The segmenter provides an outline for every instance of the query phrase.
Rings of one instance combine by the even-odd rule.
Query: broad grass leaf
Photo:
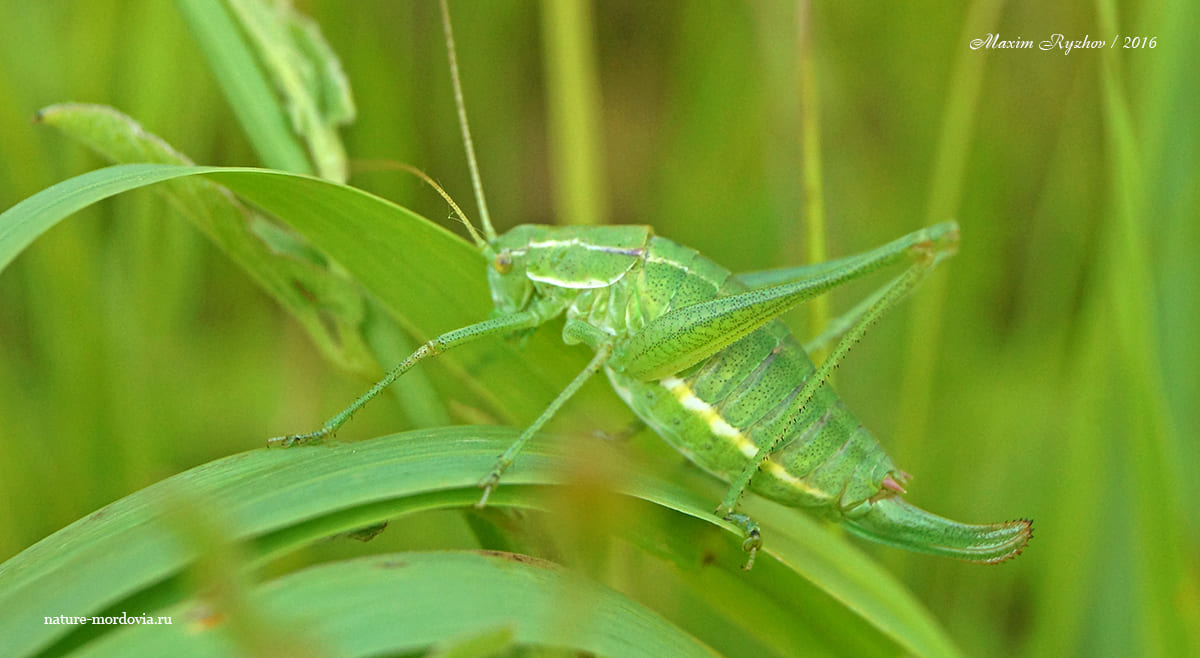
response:
[[[472,245],[394,203],[341,184],[285,172],[245,168],[193,167],[163,164],[120,165],[90,172],[49,187],[0,214],[0,271],[36,237],[81,208],[118,193],[188,176],[203,176],[222,185],[291,226],[341,266],[372,295],[414,336],[429,337],[486,319],[490,310],[482,257]],[[435,359],[457,380],[460,390],[486,405],[494,417],[521,425],[533,418],[586,363],[586,350],[565,346],[551,329],[542,329],[519,346],[502,340],[465,346]],[[579,394],[588,404],[571,404],[569,412],[591,428],[608,427],[613,419],[630,417],[612,393],[600,393],[604,383],[594,380]]]
[[[464,506],[478,498],[477,479],[518,432],[511,428],[456,427],[408,432],[369,441],[281,450],[261,449],[227,457],[169,478],[112,504],[54,534],[0,566],[0,632],[15,653],[74,647],[111,627],[78,628],[42,623],[42,616],[99,614],[106,610],[160,608],[184,595],[176,579],[197,558],[198,549],[180,536],[179,528],[197,504],[208,510],[253,563],[260,563],[315,540],[421,510]],[[749,509],[763,522],[767,544],[763,564],[748,574],[741,573],[737,538],[729,535],[724,559],[682,575],[687,582],[725,571],[742,579],[738,586],[750,602],[762,597],[789,604],[788,574],[801,574],[863,619],[861,630],[875,628],[904,649],[920,655],[956,655],[955,649],[926,611],[893,578],[847,542],[798,512],[757,500]],[[540,509],[546,506],[546,485],[561,483],[570,470],[571,448],[564,441],[533,441],[496,493],[496,505]],[[632,463],[621,468],[626,475],[611,485],[627,496],[707,523],[729,527],[711,514],[709,498]],[[636,524],[623,530],[632,542],[652,552],[662,550],[663,538],[643,538]],[[824,619],[819,608],[793,612],[797,619]],[[696,547],[669,548],[679,555]]]

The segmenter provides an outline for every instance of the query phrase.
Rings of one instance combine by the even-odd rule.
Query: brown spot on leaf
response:
[[[540,558],[529,555],[495,550],[480,549],[473,552],[486,557],[493,557],[513,562],[533,565],[546,568],[559,566],[554,563]]]
[[[378,567],[385,569],[397,569],[409,566],[407,561],[396,559],[388,559],[378,563]]]

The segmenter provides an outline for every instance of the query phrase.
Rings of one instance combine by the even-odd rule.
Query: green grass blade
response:
[[[573,577],[555,564],[517,554],[485,552],[445,552],[437,553],[397,553],[313,567],[261,586],[250,599],[273,618],[296,629],[292,640],[319,647],[329,655],[352,656],[423,650],[443,640],[498,627],[511,627],[515,644],[565,648],[602,656],[712,656],[717,654],[654,612],[609,589]],[[182,623],[124,629],[103,639],[80,654],[97,656],[168,655],[223,656],[238,648],[224,630],[198,634]],[[169,609],[175,619],[184,619],[191,602]],[[564,615],[567,610],[577,610],[586,605],[587,615]]]
[[[290,120],[293,132],[303,140],[320,177],[345,183],[347,176],[346,156],[336,126],[353,121],[355,110],[348,83],[335,54],[322,37],[316,24],[298,13],[285,3],[267,3],[260,0],[228,0],[232,12],[238,19],[267,74],[282,97],[279,101]]]
[[[490,296],[486,288],[484,260],[475,247],[394,204],[355,189],[323,181],[274,172],[245,173],[229,170],[211,172],[209,177],[288,222],[342,266],[389,309],[409,332],[418,337],[429,337],[479,321],[491,312]],[[550,331],[541,331],[522,348],[507,342],[472,345],[438,358],[459,364],[457,378],[508,422],[523,423],[536,416],[586,360],[585,350],[570,349]],[[594,420],[591,427],[603,427],[605,415],[625,416],[616,399],[606,398],[581,410]]]
[[[807,264],[826,262],[826,228],[820,133],[820,98],[816,64],[813,60],[811,6],[807,1],[797,2],[798,17],[797,48],[796,64],[799,71],[800,103],[800,120],[802,128],[803,181],[805,204],[805,251]],[[808,333],[809,338],[821,335],[827,328],[831,318],[829,297],[823,295],[809,302]],[[811,353],[814,362],[822,362],[827,354],[827,350]]]
[[[0,271],[39,235],[80,208],[121,192],[198,174],[223,185],[289,224],[341,265],[393,314],[399,323],[414,336],[430,337],[486,318],[491,307],[484,279],[482,257],[473,247],[451,233],[386,200],[341,184],[283,172],[242,168],[189,167],[149,164],[120,165],[84,174],[39,192],[0,215]],[[561,387],[586,361],[585,351],[568,348],[547,330],[535,334],[521,350],[507,342],[465,347],[438,358],[466,391],[473,394],[507,422],[524,422],[536,416]],[[627,417],[614,396],[595,396],[594,403],[574,407],[592,428],[608,426],[604,419]]]
[[[63,614],[93,615],[115,607],[181,573],[196,558],[195,549],[178,534],[195,508],[209,510],[232,539],[243,542],[249,559],[258,563],[324,536],[345,532],[416,510],[466,506],[478,497],[477,479],[517,433],[507,428],[459,427],[416,431],[369,441],[285,450],[261,449],[224,458],[169,478],[106,507],[34,545],[0,567],[0,633],[18,654],[60,643],[60,649],[75,645],[71,627],[42,624],[42,617]],[[955,655],[955,649],[922,607],[894,579],[845,540],[796,511],[754,499],[747,509],[763,522],[768,554],[817,585],[909,651],[922,655]],[[572,452],[564,442],[533,442],[496,493],[497,505],[541,509],[548,499],[539,486],[564,481]],[[710,513],[711,500],[631,464],[621,464],[617,472],[627,474],[612,486],[623,493],[705,522],[732,529]],[[730,533],[715,563],[738,573],[742,559],[736,538]],[[768,593],[778,580],[768,560],[744,577]],[[103,633],[112,626],[76,629],[80,633]]]
[[[269,80],[243,37],[224,3],[219,0],[177,0],[177,5],[209,62],[210,69],[216,78],[250,142],[266,166],[299,173],[313,173],[313,166],[292,129],[285,111],[277,101]]]
[[[326,357],[342,368],[374,382],[385,368],[397,363],[413,351],[413,341],[384,313],[370,312],[359,285],[347,277],[342,269],[330,264],[326,256],[300,236],[241,204],[225,189],[209,181],[188,178],[155,188],[300,322]],[[153,162],[191,165],[192,161],[127,116],[107,106],[71,103],[48,107],[37,113],[39,122],[55,127],[115,163]],[[448,413],[426,371],[420,369],[389,389],[414,426],[449,425]]]
[[[545,49],[546,90],[552,161],[555,174],[555,205],[562,224],[601,224],[607,221],[607,191],[605,183],[600,114],[601,108],[590,4],[585,2],[562,2],[548,0],[541,3],[542,32]]]
[[[237,202],[226,190],[208,180],[189,178],[156,187],[172,204],[302,324],[326,357],[341,367],[369,378],[377,378],[379,369],[369,354],[360,332],[365,316],[364,301],[357,284],[329,265],[324,255],[293,233]],[[55,128],[115,163],[155,163],[191,165],[192,161],[127,116],[108,106],[71,103],[46,107],[37,114],[37,121]]]
[[[1160,364],[1158,337],[1154,324],[1158,291],[1153,278],[1146,217],[1148,208],[1141,142],[1125,87],[1124,69],[1115,51],[1105,51],[1100,68],[1110,192],[1110,216],[1103,234],[1105,259],[1100,266],[1107,283],[1093,293],[1107,313],[1100,319],[1111,336],[1110,357],[1115,363],[1113,385],[1123,390],[1122,402],[1130,421],[1118,444],[1128,465],[1133,522],[1129,530],[1152,540],[1154,549],[1142,545],[1130,564],[1132,593],[1139,603],[1131,630],[1138,647],[1152,655],[1189,655],[1200,649],[1200,620],[1194,599],[1197,588],[1193,557],[1186,550],[1184,487],[1175,479],[1180,443],[1172,422]],[[1118,11],[1112,0],[1097,0],[1101,27],[1116,34]]]
[[[910,302],[907,356],[898,404],[900,416],[896,432],[897,451],[909,456],[906,465],[914,474],[925,471],[921,456],[928,453],[924,440],[928,433],[928,423],[931,413],[935,376],[949,281],[945,276],[935,276],[928,279]],[[959,212],[966,174],[966,164],[970,148],[987,58],[978,56],[972,51],[964,48],[955,54],[954,68],[950,78],[932,180],[925,224],[930,225],[956,218]],[[962,43],[995,24],[1003,4],[1002,0],[975,0],[962,27]],[[963,232],[971,236],[969,224]]]

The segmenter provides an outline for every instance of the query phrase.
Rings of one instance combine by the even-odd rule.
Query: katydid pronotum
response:
[[[448,13],[443,0],[442,14],[461,129],[480,210],[482,234],[454,207],[489,264],[487,274],[495,309],[492,319],[451,331],[425,343],[362,396],[315,432],[272,439],[270,444],[285,446],[328,439],[361,407],[423,359],[473,341],[510,335],[565,317],[563,341],[591,348],[596,355],[502,455],[480,482],[482,507],[525,445],[588,379],[603,370],[617,393],[646,425],[697,465],[731,484],[715,513],[743,530],[749,569],[763,541],[757,524],[736,507],[746,489],[786,505],[809,509],[840,521],[852,532],[887,545],[991,564],[1019,555],[1032,534],[1028,519],[988,525],[965,525],[920,510],[901,499],[909,475],[898,468],[835,394],[828,381],[830,374],[873,322],[909,294],[938,263],[955,252],[960,231],[953,221],[922,229],[871,251],[825,263],[737,276],[694,251],[654,234],[649,226],[519,226],[497,236],[487,213],[467,123]],[[807,347],[829,351],[818,368],[779,318],[782,313],[839,285],[888,266],[904,264],[904,271],[839,319]]]

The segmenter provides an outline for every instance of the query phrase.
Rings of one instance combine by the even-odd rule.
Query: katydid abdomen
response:
[[[835,517],[853,514],[868,499],[879,494],[885,478],[901,476],[877,441],[868,433],[826,383],[801,410],[796,396],[816,368],[783,322],[773,320],[718,353],[680,373],[654,381],[644,381],[605,369],[616,392],[647,425],[697,465],[729,482],[752,463],[761,447],[777,444],[750,483],[753,491],[789,506],[815,508]],[[654,320],[650,312],[661,314],[672,309],[747,290],[731,273],[694,251],[657,237],[651,240],[640,267],[633,268],[619,284],[671,291],[663,304],[646,304],[644,295],[612,291],[613,299],[629,298],[631,308],[625,315],[641,326]],[[673,282],[665,287],[646,280],[653,277]]]

